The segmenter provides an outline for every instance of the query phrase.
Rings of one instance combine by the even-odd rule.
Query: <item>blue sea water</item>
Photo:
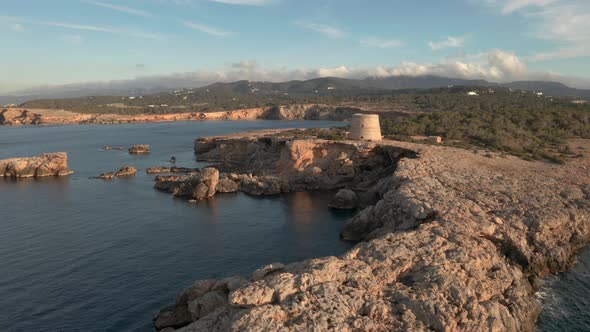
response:
[[[590,247],[579,253],[576,266],[570,271],[546,278],[538,295],[543,304],[543,311],[538,323],[538,330],[543,332],[562,331],[590,331]]]
[[[114,171],[124,165],[131,165],[143,170],[147,167],[166,166],[171,154],[177,158],[177,166],[200,167],[206,164],[194,162],[193,139],[197,137],[268,128],[333,126],[339,123],[292,121],[255,121],[251,122],[187,122],[120,125],[96,125],[10,128],[0,126],[0,159],[21,156],[31,156],[46,152],[69,152],[69,165],[76,173],[68,177],[18,180],[0,180],[0,316],[0,330],[5,331],[152,331],[151,316],[159,309],[173,302],[176,294],[197,279],[223,277],[237,274],[246,275],[262,265],[274,262],[290,262],[313,257],[342,254],[349,246],[338,238],[340,226],[352,214],[331,210],[326,206],[331,193],[295,193],[272,197],[256,198],[240,194],[224,194],[195,205],[154,190],[152,176],[140,171],[136,177],[106,181],[89,178],[108,171]],[[143,143],[152,145],[152,153],[145,155],[130,155],[125,151],[101,151],[103,145],[124,146]]]

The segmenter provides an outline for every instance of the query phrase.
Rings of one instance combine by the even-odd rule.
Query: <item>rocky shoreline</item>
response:
[[[0,109],[0,125],[16,126],[21,125],[46,125],[69,124],[111,124],[157,122],[222,120],[231,121],[254,120],[328,120],[341,121],[348,118],[354,113],[364,111],[354,108],[330,106],[317,104],[298,104],[292,105],[242,109],[214,112],[187,112],[181,113],[124,115],[118,114],[93,114],[79,113],[62,110],[44,109],[32,109],[14,108]]]
[[[328,187],[350,189],[358,193],[366,207],[342,228],[341,238],[361,242],[342,256],[318,258],[286,265],[275,263],[255,271],[249,278],[233,277],[220,280],[200,280],[179,294],[175,303],[154,316],[156,330],[175,331],[310,331],[385,331],[400,330],[533,331],[542,307],[534,295],[541,277],[570,269],[575,261],[575,254],[590,241],[590,157],[586,156],[563,166],[553,165],[456,149],[390,141],[378,143],[340,142],[269,137],[234,137],[200,138],[194,145],[199,159],[216,162],[219,170],[254,177],[274,177],[287,184],[287,190],[313,190]]]

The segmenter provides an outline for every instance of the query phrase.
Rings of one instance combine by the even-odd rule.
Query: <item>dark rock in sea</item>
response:
[[[48,153],[33,157],[13,158],[0,160],[0,177],[25,178],[37,177],[60,176],[68,175],[74,173],[68,167],[68,155],[64,152],[60,152],[56,153]]]
[[[138,144],[140,145],[135,145],[130,148],[128,150],[130,154],[137,154],[150,153],[151,149],[150,145],[144,144]]]
[[[358,205],[358,200],[357,196],[353,190],[347,189],[340,189],[335,195],[329,204],[329,207],[340,209],[355,209]]]

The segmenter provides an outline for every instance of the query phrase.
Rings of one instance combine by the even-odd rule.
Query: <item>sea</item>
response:
[[[233,122],[193,122],[99,125],[0,127],[0,159],[63,151],[69,153],[69,167],[76,172],[68,177],[0,181],[0,331],[153,331],[152,315],[165,306],[173,303],[177,293],[198,279],[219,278],[235,275],[247,276],[261,266],[275,262],[287,263],[314,257],[343,254],[351,245],[338,239],[340,227],[355,212],[334,210],[327,207],[332,192],[295,193],[259,198],[239,193],[218,195],[204,202],[192,204],[155,190],[153,176],[145,173],[146,167],[167,166],[171,156],[175,156],[177,167],[202,167],[208,164],[194,161],[193,141],[197,137],[273,128],[329,127],[343,123],[316,121],[239,121]],[[106,181],[91,178],[103,173],[116,170],[125,165],[135,166],[140,170],[136,176]],[[101,150],[104,145],[127,147],[134,144],[151,144],[152,152],[146,155],[131,155],[125,150]]]

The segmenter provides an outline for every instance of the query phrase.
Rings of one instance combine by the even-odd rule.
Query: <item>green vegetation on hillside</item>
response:
[[[407,118],[383,119],[382,124],[383,133],[386,138],[408,140],[412,136],[442,136],[447,144],[466,148],[473,146],[507,153],[529,159],[544,159],[560,163],[576,155],[568,149],[567,140],[573,138],[590,138],[590,111],[587,106],[582,107],[574,105],[537,103],[533,101],[522,103],[506,104],[493,100],[479,99],[479,103],[469,103],[459,106],[454,105],[450,110],[421,114]]]

